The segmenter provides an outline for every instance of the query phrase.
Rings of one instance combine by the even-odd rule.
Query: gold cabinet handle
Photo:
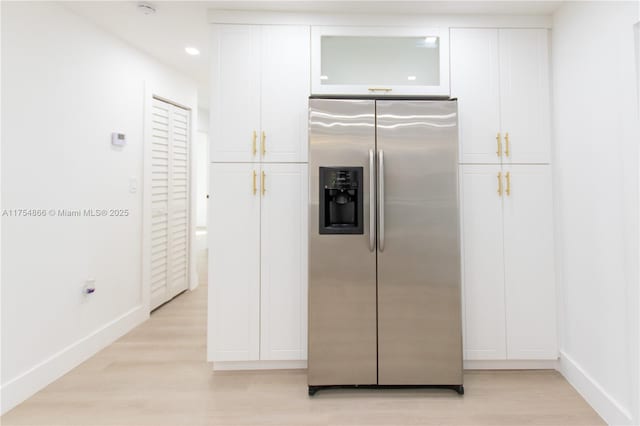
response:
[[[502,188],[502,174],[500,171],[497,176],[498,183],[498,187],[497,192],[499,196],[502,196],[503,189]]]
[[[257,191],[256,180],[257,174],[255,170],[253,172],[253,195],[255,195]]]
[[[261,190],[263,197],[266,191],[265,183],[266,179],[266,175],[264,171],[262,171],[261,174]]]
[[[506,157],[509,157],[510,155],[510,144],[509,135],[508,131],[505,135],[505,142],[506,146],[505,153]]]
[[[373,88],[368,88],[368,91],[371,92],[383,92],[387,93],[392,91],[394,89],[390,88],[381,88],[371,87]]]
[[[255,156],[257,151],[256,149],[257,133],[254,129],[252,137],[252,152],[253,156]]]
[[[263,157],[266,153],[266,135],[264,131],[262,131],[261,136],[261,149],[262,155]]]
[[[505,192],[507,196],[510,196],[511,191],[510,176],[510,172],[507,172],[506,175],[506,190]]]
[[[501,135],[498,131],[496,138],[497,144],[497,148],[496,155],[499,157],[503,156],[502,155],[502,140]]]

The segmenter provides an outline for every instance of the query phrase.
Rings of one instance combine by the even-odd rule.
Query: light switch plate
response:
[[[132,193],[136,193],[137,191],[138,184],[137,177],[133,176],[129,179],[129,192]]]

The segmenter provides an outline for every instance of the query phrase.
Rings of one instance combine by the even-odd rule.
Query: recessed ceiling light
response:
[[[328,76],[324,75],[321,75],[320,78],[320,80],[328,80]]]
[[[428,44],[435,44],[437,42],[438,38],[433,36],[429,36],[425,38],[425,43]]]
[[[409,81],[414,81],[416,80],[416,76],[410,75],[412,76],[409,76],[407,77]]]
[[[190,55],[195,56],[200,54],[200,52],[197,48],[193,47],[186,47],[185,50],[186,53]]]

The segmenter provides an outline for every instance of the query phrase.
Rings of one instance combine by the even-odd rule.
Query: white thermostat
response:
[[[126,144],[126,138],[125,134],[121,133],[119,133],[113,132],[111,136],[111,144],[115,146],[125,146]]]

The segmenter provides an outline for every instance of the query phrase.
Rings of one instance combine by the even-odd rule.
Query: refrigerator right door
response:
[[[378,384],[383,385],[462,385],[461,286],[457,168],[458,153],[457,130],[457,101],[381,101],[376,102],[377,123],[378,183]]]

